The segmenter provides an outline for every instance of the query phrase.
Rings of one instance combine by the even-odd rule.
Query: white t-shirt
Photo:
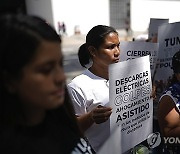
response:
[[[73,104],[75,109],[76,115],[82,115],[89,112],[90,111],[99,105],[106,106],[110,105],[109,104],[109,83],[107,80],[97,76],[92,73],[88,70],[85,70],[82,74],[74,78],[68,85],[68,89],[72,98]],[[85,133],[85,134],[95,151],[98,151],[100,147],[108,137],[110,134],[110,122],[109,120],[105,122],[100,124],[96,124],[94,123]]]

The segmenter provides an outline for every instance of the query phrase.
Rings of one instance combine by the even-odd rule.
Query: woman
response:
[[[172,61],[172,68],[174,72],[174,73],[171,85],[170,86],[163,94],[160,99],[159,103],[158,114],[158,120],[160,127],[161,132],[163,137],[180,137],[180,51],[179,51],[173,56]],[[176,150],[179,150],[180,153],[180,148]],[[173,147],[172,145],[171,149]]]
[[[0,149],[3,153],[12,154],[16,153],[21,154],[38,154],[42,153],[53,154],[88,153],[92,153],[92,149],[84,139],[82,134],[78,127],[71,102],[66,87],[66,78],[63,69],[63,58],[61,50],[61,41],[55,30],[42,19],[37,17],[22,15],[5,15],[0,18],[0,30],[1,36],[0,43],[1,47],[0,54],[0,123]]]
[[[110,127],[109,118],[112,112],[111,107],[108,107],[109,99],[109,92],[108,81],[109,77],[108,72],[108,68],[109,64],[115,63],[119,61],[120,49],[119,47],[120,43],[118,33],[115,29],[109,26],[101,25],[97,25],[91,29],[88,33],[86,37],[86,42],[80,46],[78,54],[80,63],[83,67],[87,68],[82,74],[76,77],[68,84],[68,88],[70,93],[72,97],[73,102],[78,121],[81,127],[93,148],[98,151],[100,147],[109,135],[110,131]]]

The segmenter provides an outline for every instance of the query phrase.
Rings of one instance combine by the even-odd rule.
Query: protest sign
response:
[[[147,139],[148,135],[152,133],[152,129],[153,107],[153,101],[150,97],[151,92],[152,91],[150,65],[149,56],[150,55],[138,58],[109,65],[109,86],[110,106],[114,109],[110,118],[110,130],[113,131],[115,127],[119,127],[119,131],[121,132],[121,147],[122,153],[132,148],[136,145]]]
[[[157,58],[158,47],[158,43],[145,42],[135,41],[131,42],[121,41],[120,50],[121,50],[120,61],[125,61],[127,60],[136,58],[149,55],[150,57],[150,64],[151,73],[152,77],[154,74]]]
[[[123,153],[121,151],[121,145],[120,147],[121,143],[121,131],[120,133],[119,128],[114,128],[114,130],[112,130],[111,134],[107,140],[105,142],[97,153],[98,154],[119,154]]]
[[[173,70],[171,69],[172,65],[172,58],[175,53],[180,50],[180,22],[175,23],[165,24],[159,26],[158,33],[159,51],[158,49],[157,67],[155,77],[155,82],[157,86],[157,96],[160,97],[165,88],[169,83],[171,79],[173,74]]]
[[[148,38],[150,41],[153,37],[157,37],[158,31],[158,27],[163,24],[165,23],[169,23],[169,19],[154,18],[150,18],[150,20],[148,32]]]

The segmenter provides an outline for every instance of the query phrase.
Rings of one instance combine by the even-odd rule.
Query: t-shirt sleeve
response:
[[[75,87],[75,88],[69,85],[67,86],[68,88],[68,90],[72,100],[76,115],[81,115],[87,113],[86,106],[86,102],[85,97],[80,89],[81,88]]]
[[[171,95],[171,91],[168,91],[160,97],[159,101],[159,103],[164,96],[169,96],[172,100],[176,106],[180,114],[180,107],[178,103],[177,104],[178,101],[179,100]]]

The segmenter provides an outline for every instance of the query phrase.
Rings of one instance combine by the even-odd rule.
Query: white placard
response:
[[[115,128],[113,129],[115,130],[111,131],[111,135],[109,137],[105,142],[97,153],[98,154],[122,154],[121,148],[120,144],[121,146],[121,131],[120,133],[119,128]]]
[[[135,41],[131,42],[121,41],[120,49],[121,51],[120,57],[120,61],[124,61],[136,58],[145,56],[149,55],[150,57],[150,62],[151,76],[153,77],[155,69],[157,58],[158,47],[158,43],[144,42],[139,41]]]
[[[156,73],[155,78],[157,80],[161,80],[163,81],[163,85],[167,83],[169,78],[172,76],[173,72],[171,68],[172,66],[172,58],[175,53],[180,50],[180,22],[176,22],[178,23],[165,24],[159,27],[158,34],[159,49],[158,54],[158,61]]]
[[[110,106],[114,109],[110,118],[110,127],[112,132],[115,127],[119,127],[119,131],[121,132],[121,147],[122,153],[132,148],[136,145],[147,139],[148,135],[152,133],[153,108],[153,101],[150,97],[151,92],[152,88],[151,78],[150,65],[149,56],[150,55],[138,58],[109,65],[109,74],[110,102]]]
[[[148,38],[151,39],[154,37],[157,37],[158,31],[158,27],[165,23],[169,23],[169,19],[154,18],[150,18],[150,21],[148,33]]]

